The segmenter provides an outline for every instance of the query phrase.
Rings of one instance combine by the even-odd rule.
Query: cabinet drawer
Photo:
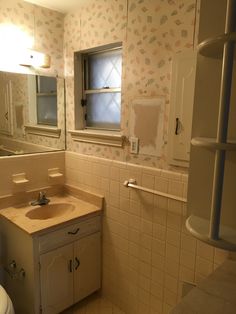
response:
[[[74,224],[73,224],[66,227],[62,227],[61,229],[51,232],[45,235],[39,237],[39,252],[42,253],[55,248],[74,241],[82,237],[93,233],[101,230],[101,216],[97,216]]]

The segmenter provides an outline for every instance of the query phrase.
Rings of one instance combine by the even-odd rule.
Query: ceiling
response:
[[[89,1],[90,0],[23,0],[27,2],[28,2],[41,6],[54,10],[64,13],[67,13],[80,6],[80,5],[85,3]]]

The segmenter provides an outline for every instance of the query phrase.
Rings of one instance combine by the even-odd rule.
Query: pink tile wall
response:
[[[168,313],[181,297],[182,281],[197,282],[210,274],[214,268],[223,262],[228,255],[227,252],[211,247],[193,238],[186,230],[184,225],[186,210],[186,206],[179,202],[129,189],[123,186],[124,179],[135,178],[140,185],[176,195],[186,197],[187,183],[188,177],[184,174],[145,167],[78,154],[70,152],[66,152],[65,166],[67,183],[105,196],[105,207],[103,221],[103,294],[127,313],[143,314],[154,313]]]

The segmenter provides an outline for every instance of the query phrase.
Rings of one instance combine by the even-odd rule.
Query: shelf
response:
[[[26,174],[24,173],[19,173],[17,174],[13,174],[12,177],[12,182],[16,185],[26,186],[24,185],[26,184],[30,181],[26,178]]]
[[[199,137],[195,137],[197,138],[192,138],[191,143],[194,146],[200,147],[208,149],[217,150],[233,151],[235,150],[236,152],[236,142],[226,143],[217,143],[215,138],[209,138]]]
[[[207,243],[212,246],[220,248],[225,250],[236,251],[236,230],[226,226],[221,226],[220,229],[220,235],[221,239],[217,240],[210,239],[209,236],[209,220],[193,215],[191,215],[186,221],[186,227],[189,232],[194,236],[200,240]]]
[[[198,51],[200,55],[211,58],[218,59],[222,58],[223,54],[224,43],[229,42],[229,41],[236,42],[236,34],[234,31],[233,33],[225,34],[215,37],[207,39],[202,42],[198,45]],[[236,53],[234,56],[236,60]]]
[[[52,169],[48,169],[48,175],[49,179],[58,179],[63,177],[64,176],[63,173],[60,172],[59,168],[50,168]]]

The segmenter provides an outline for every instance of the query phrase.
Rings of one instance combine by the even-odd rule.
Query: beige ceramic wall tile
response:
[[[167,243],[168,243],[174,246],[179,248],[180,246],[180,239],[181,233],[177,231],[167,228],[166,239]]]
[[[188,282],[193,283],[194,281],[194,271],[186,267],[182,266],[180,266],[179,273],[179,278],[180,282]]]
[[[142,176],[141,185],[145,187],[150,189],[154,189],[155,177],[154,175],[151,175],[143,173]]]
[[[164,241],[166,238],[166,226],[162,226],[164,225],[154,223],[153,226],[153,237],[158,239],[162,241]],[[155,212],[155,209],[154,210]]]
[[[49,181],[48,174],[48,169],[55,168],[59,168],[59,171],[64,174],[65,172],[64,156],[64,152],[57,152],[53,153],[45,154],[40,154],[6,157],[0,158],[0,166],[2,178],[5,180],[0,180],[0,196],[4,197],[5,196],[15,194],[18,192],[25,192],[36,189],[41,189],[51,185],[55,185],[58,184],[58,181]],[[20,173],[25,173],[26,177],[29,181],[26,186],[19,187],[12,183],[12,175]],[[59,183],[63,185],[64,179]]]
[[[202,242],[203,241],[197,241],[197,255],[202,258],[209,260],[211,262],[213,261],[214,255],[214,248],[211,246]]]
[[[196,273],[204,277],[207,277],[213,270],[213,262],[211,262],[203,258],[197,256],[196,259]]]
[[[214,263],[218,264],[222,264],[229,256],[229,252],[221,249],[215,248],[214,253]]]
[[[161,270],[162,271],[164,271],[165,265],[165,257],[162,255],[158,253],[154,253],[152,250],[152,266],[153,266]]]
[[[188,234],[189,235],[186,235],[182,233],[181,238],[181,248],[193,254],[196,254],[196,248],[197,240]]]
[[[195,266],[196,255],[195,257],[195,255],[190,253],[187,251],[181,249],[180,256],[180,263],[181,265],[186,267],[192,270],[194,270]]]
[[[103,227],[103,294],[128,314],[146,311],[141,313],[167,313],[181,297],[181,289],[183,281],[192,282],[198,282],[210,274],[227,256],[227,252],[209,247],[193,238],[183,227],[184,218],[182,213],[174,213],[169,209],[170,204],[166,198],[150,197],[142,193],[128,189],[129,193],[124,195],[120,186],[122,179],[128,174],[126,170],[134,175],[145,178],[149,183],[153,181],[151,173],[141,166],[131,166],[130,164],[117,162],[73,153],[66,151],[66,182],[70,184],[75,181],[80,182],[90,175],[100,178],[100,182],[105,179],[104,188],[106,208],[104,212]],[[185,175],[163,171],[164,186],[174,185],[178,182],[188,181]],[[85,180],[84,188],[101,193],[101,187],[95,187],[93,183]],[[105,174],[99,170],[103,164],[105,168]],[[74,179],[75,173],[78,177]],[[152,215],[148,215],[151,211]]]

